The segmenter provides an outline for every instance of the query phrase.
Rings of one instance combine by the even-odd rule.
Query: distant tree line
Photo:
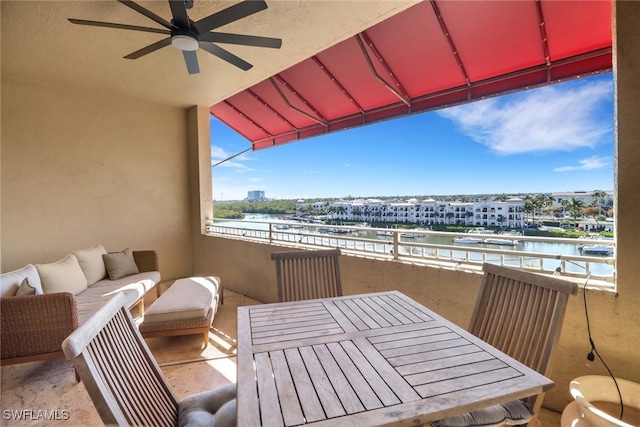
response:
[[[281,214],[295,214],[296,200],[275,200],[272,201],[238,202],[215,202],[213,205],[213,214],[215,218],[239,219],[243,218],[245,213]]]

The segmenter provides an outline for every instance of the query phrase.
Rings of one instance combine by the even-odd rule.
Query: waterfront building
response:
[[[264,201],[266,200],[265,195],[265,191],[257,190],[253,190],[255,191],[248,191],[247,201],[251,202],[258,201]]]
[[[429,225],[440,224],[449,225],[521,228],[525,225],[524,200],[515,197],[505,201],[448,202],[429,199],[420,201],[414,198],[403,201],[385,201],[378,199],[360,199],[349,201],[341,200],[330,203],[318,202],[311,204],[300,201],[296,204],[297,214],[302,215],[309,211],[311,205],[316,213],[324,209],[330,220],[401,223],[412,223],[422,225]]]
[[[553,200],[552,207],[562,207],[562,200],[568,200],[570,201],[573,197],[583,202],[587,206],[591,206],[594,202],[593,195],[594,191],[573,191],[571,192],[555,192],[551,193]],[[614,191],[605,191],[607,197],[603,200],[601,202],[603,206],[612,206],[614,197]]]

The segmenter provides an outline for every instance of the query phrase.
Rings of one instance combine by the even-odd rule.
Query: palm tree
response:
[[[453,212],[447,212],[445,216],[446,216],[447,220],[446,224],[450,224],[452,223],[451,219],[455,216]]]
[[[592,193],[592,197],[594,201],[594,203],[598,208],[598,214],[601,215],[601,211],[602,203],[607,196],[606,192],[602,190],[594,190]]]
[[[577,217],[581,214],[582,209],[585,205],[583,201],[575,197],[572,197],[570,201],[568,203],[568,209],[571,214],[573,219],[577,221]]]
[[[536,204],[534,199],[530,196],[526,196],[523,208],[523,211],[527,214],[531,214],[532,220],[535,216]]]

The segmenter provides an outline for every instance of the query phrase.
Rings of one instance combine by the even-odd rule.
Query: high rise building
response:
[[[256,201],[262,201],[266,200],[265,197],[265,192],[260,190],[256,190],[252,191],[248,191],[247,201],[251,202]]]

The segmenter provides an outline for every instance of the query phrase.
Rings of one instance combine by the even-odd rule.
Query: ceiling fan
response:
[[[153,28],[114,23],[84,20],[69,18],[70,22],[74,24],[113,28],[162,34],[170,36],[125,56],[126,59],[136,59],[158,50],[166,46],[172,45],[182,51],[189,75],[199,73],[199,67],[196,52],[198,48],[202,49],[246,71],[254,66],[216,44],[217,43],[273,48],[281,48],[282,39],[211,31],[224,25],[251,15],[268,8],[265,0],[246,0],[194,22],[187,16],[187,9],[193,8],[193,0],[168,0],[172,15],[171,23],[136,3],[128,0],[116,0],[161,25],[167,29]]]

